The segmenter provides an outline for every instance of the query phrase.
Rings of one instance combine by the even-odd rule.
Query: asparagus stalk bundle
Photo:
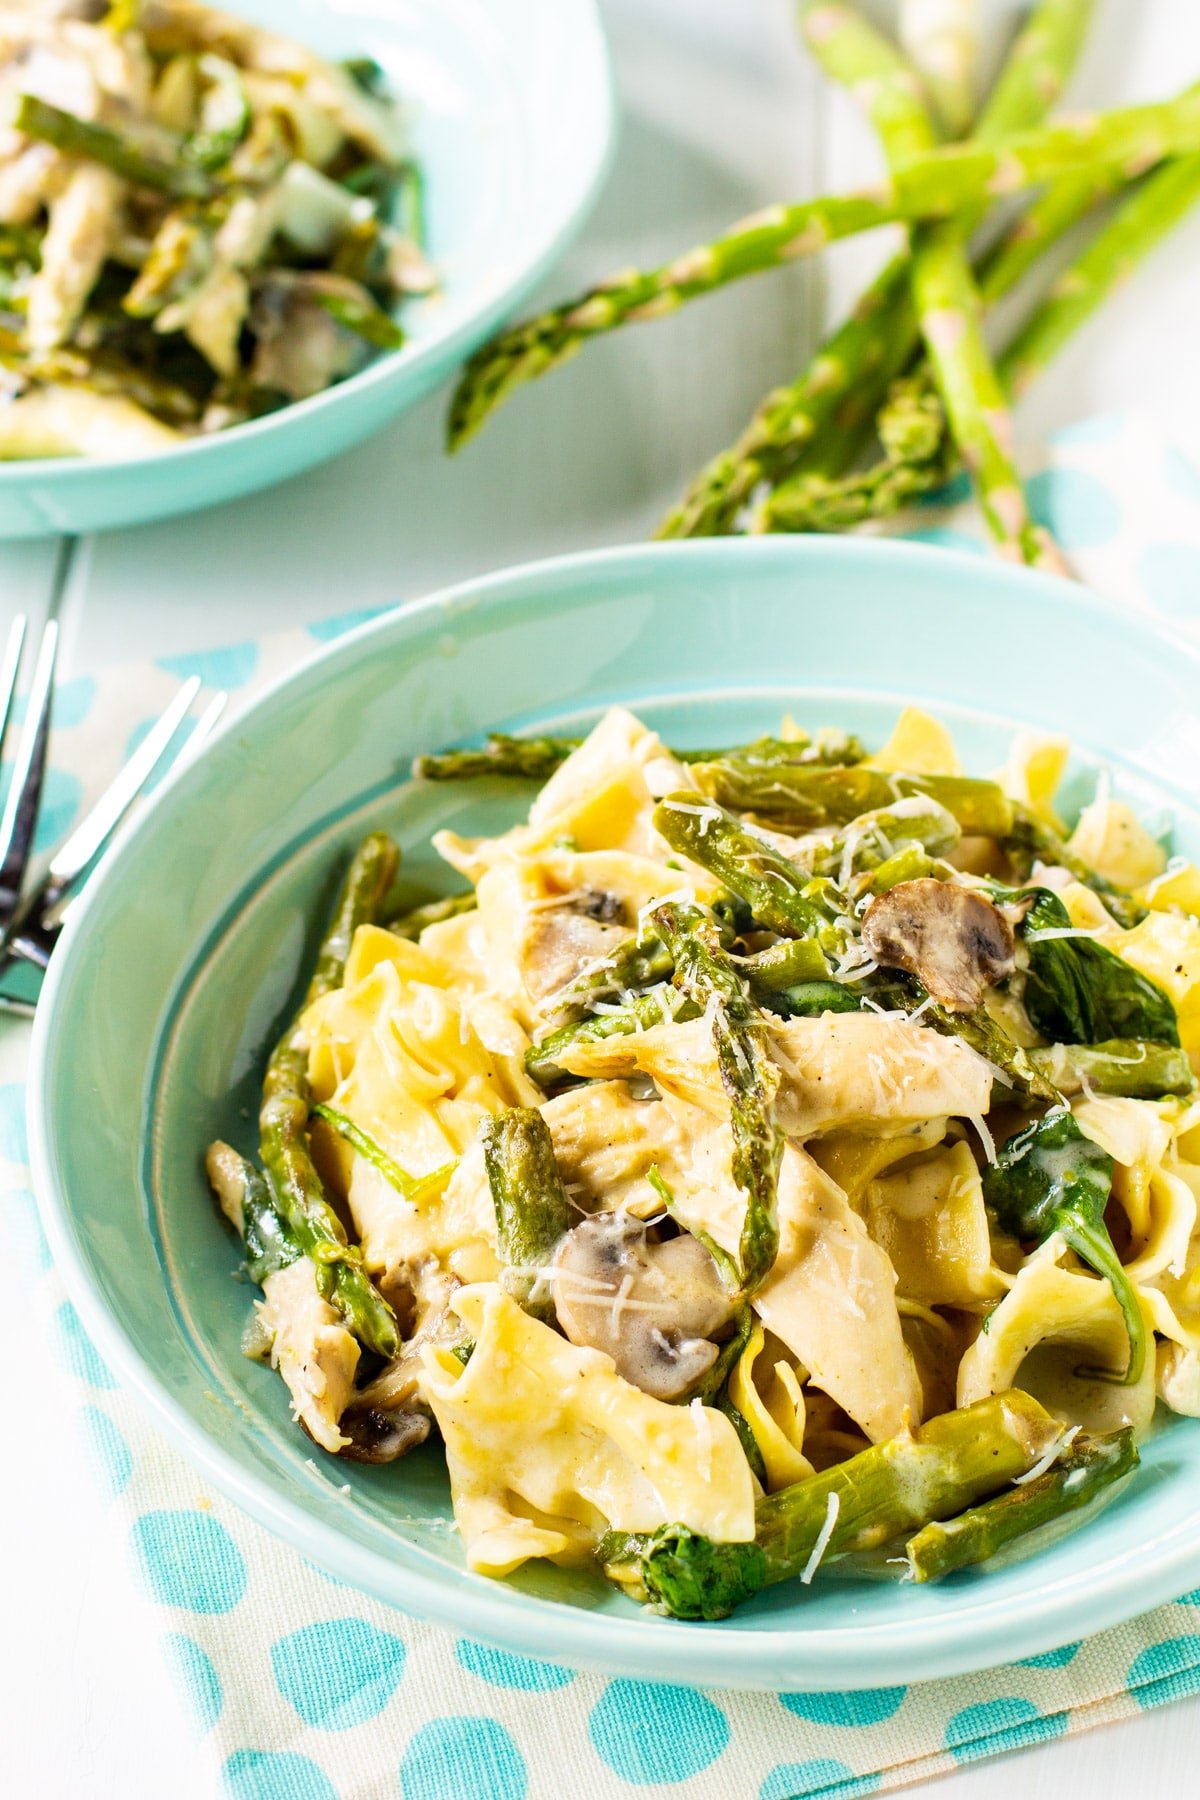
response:
[[[913,0],[901,25],[906,55],[844,0],[812,0],[800,8],[804,37],[828,74],[855,94],[877,129],[888,165],[887,178],[874,188],[770,207],[652,271],[624,270],[574,300],[503,332],[470,359],[450,408],[449,445],[457,449],[514,389],[574,355],[589,339],[634,322],[662,317],[715,288],[818,250],[841,237],[895,221],[911,226],[911,252],[893,258],[799,376],[768,394],[737,441],[707,464],[659,530],[666,537],[761,531],[838,530],[890,514],[941,484],[962,462],[973,478],[990,536],[1001,555],[1064,573],[1063,559],[1031,514],[1015,464],[1009,403],[1200,196],[1200,103],[1193,89],[1157,104],[1047,121],[1083,47],[1094,0],[1041,0],[1021,31],[969,137],[939,145],[940,127],[958,135],[971,129],[975,57],[970,0]],[[1119,210],[995,361],[984,335],[984,311],[1019,283],[1042,255],[1089,212],[1115,194]],[[1036,189],[1026,211],[982,258],[971,256],[970,239],[997,200]],[[884,457],[859,466],[877,432]]]

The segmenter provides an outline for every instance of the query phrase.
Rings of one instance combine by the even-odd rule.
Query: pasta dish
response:
[[[456,1523],[470,1568],[500,1578],[535,1558],[590,1565],[634,1598],[682,1619],[718,1619],[768,1585],[851,1556],[917,1582],[1027,1548],[1132,1475],[1156,1406],[1200,1416],[1200,1118],[1192,1067],[1200,1051],[1200,870],[1175,858],[1104,781],[1071,830],[1054,809],[1069,750],[1061,739],[1021,732],[997,776],[967,776],[944,726],[910,707],[875,754],[845,731],[798,729],[726,749],[672,749],[628,711],[612,709],[583,740],[521,736],[417,760],[416,778],[534,792],[524,820],[496,836],[432,839],[462,890],[403,909],[393,842],[375,832],[351,861],[301,1006],[268,1060],[256,1157],[219,1141],[206,1156],[211,1183],[260,1290],[246,1344],[283,1376],[298,1425],[332,1456],[387,1463],[431,1438],[444,1450]]]

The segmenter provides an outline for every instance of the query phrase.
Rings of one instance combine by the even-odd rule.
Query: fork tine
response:
[[[49,866],[47,886],[55,901],[106,845],[128,810],[161,761],[199,691],[202,682],[194,675],[184,685],[106,790],[54,856]],[[48,892],[47,901],[54,904]]]
[[[180,752],[177,763],[190,762],[211,736],[226,709],[229,697],[226,692],[218,692],[201,713],[185,745]]]
[[[13,618],[0,667],[0,746],[2,746],[9,724],[28,621],[24,614],[18,614]]]
[[[33,841],[45,768],[58,638],[57,620],[50,619],[44,627],[29,699],[28,712],[0,825],[0,913],[8,915],[16,908]]]

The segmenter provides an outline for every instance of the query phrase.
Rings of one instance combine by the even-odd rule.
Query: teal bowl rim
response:
[[[110,850],[70,915],[49,970],[34,1023],[26,1111],[33,1183],[55,1264],[101,1354],[171,1442],[235,1504],[324,1570],[402,1611],[498,1645],[586,1669],[701,1686],[768,1691],[845,1690],[964,1674],[1033,1656],[1112,1626],[1174,1598],[1200,1582],[1200,1509],[1105,1572],[1099,1586],[1084,1586],[1077,1576],[1046,1583],[1034,1600],[1024,1595],[1019,1618],[1003,1596],[988,1600],[986,1584],[949,1618],[901,1619],[863,1627],[823,1628],[805,1655],[806,1633],[794,1626],[749,1631],[639,1616],[599,1615],[521,1594],[483,1576],[455,1585],[430,1569],[419,1550],[400,1541],[383,1553],[352,1543],[310,1517],[303,1503],[272,1492],[176,1403],[94,1286],[74,1231],[69,1200],[58,1188],[49,1124],[49,1075],[57,1034],[71,1028],[58,1018],[57,996],[102,891],[115,878],[123,848],[135,841],[220,750],[228,730],[265,714],[323,676],[349,648],[378,637],[401,641],[428,621],[483,604],[503,604],[581,569],[634,567],[647,578],[656,565],[712,559],[735,568],[744,559],[819,569],[849,552],[882,562],[901,560],[1002,592],[1020,582],[1087,626],[1100,616],[1153,637],[1195,667],[1200,691],[1200,647],[1172,629],[1070,582],[959,551],[888,539],[766,538],[623,545],[534,561],[463,582],[400,606],[347,632],[269,686],[194,759],[166,780],[137,824]]]
[[[612,56],[596,0],[574,0],[594,39],[601,127],[594,164],[571,208],[535,258],[518,269],[490,300],[445,335],[436,334],[378,354],[358,372],[315,395],[290,403],[271,413],[212,434],[135,456],[112,459],[61,456],[0,462],[0,490],[36,479],[39,487],[48,484],[68,489],[88,483],[97,469],[137,472],[167,459],[197,464],[216,457],[225,443],[260,443],[288,430],[292,424],[312,419],[402,375],[420,376],[432,362],[450,362],[471,352],[543,279],[579,230],[597,200],[614,161],[619,113]]]

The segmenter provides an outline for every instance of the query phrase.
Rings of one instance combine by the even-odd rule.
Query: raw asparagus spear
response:
[[[798,380],[767,395],[738,441],[709,462],[692,484],[680,505],[663,521],[657,536],[669,538],[727,534],[760,483],[777,483],[793,469],[801,455],[820,438],[823,447],[822,462],[829,466],[828,439],[834,439],[840,464],[852,461],[861,429],[869,425],[879,396],[909,363],[920,339],[908,289],[907,256],[894,258],[858,302],[850,316],[821,347]]]
[[[921,83],[912,66],[868,20],[851,5],[838,0],[805,0],[801,7],[801,29],[807,45],[825,73],[855,96],[876,130],[889,165],[895,167],[926,153],[937,144],[938,134],[929,115]]]
[[[979,207],[988,200],[1068,175],[1200,152],[1200,98],[1189,93],[1165,102],[1116,110],[1017,134],[997,144],[953,144],[910,161],[878,188],[771,207],[734,225],[725,236],[696,247],[655,270],[621,272],[572,301],[502,333],[470,359],[452,403],[449,430],[450,448],[458,448],[513,389],[564,361],[590,339],[628,323],[665,316],[693,298],[814,251],[839,238],[889,223],[947,218]]]
[[[181,157],[171,162],[143,150],[125,134],[108,125],[82,119],[38,97],[24,93],[18,97],[11,122],[17,131],[51,144],[65,154],[98,162],[137,186],[147,187],[177,199],[203,199],[215,192],[212,180],[202,167]]]
[[[710,1015],[720,1077],[729,1101],[733,1141],[732,1172],[735,1183],[745,1197],[745,1211],[739,1241],[738,1260],[742,1298],[748,1298],[769,1274],[778,1252],[779,1235],[776,1214],[776,1191],[784,1138],[773,1118],[773,1099],[779,1076],[771,1060],[764,1023],[734,966],[719,948],[715,927],[698,908],[668,902],[655,910],[654,922],[675,963],[674,982],[692,1003]]]
[[[797,382],[776,390],[765,400],[741,438],[706,467],[659,531],[665,537],[717,534],[732,530],[740,511],[761,483],[779,484],[792,474],[814,487],[811,507],[785,484],[778,524],[761,508],[751,529],[840,529],[869,516],[884,516],[946,478],[936,466],[925,471],[925,481],[914,483],[888,459],[886,480],[878,473],[866,492],[853,492],[839,505],[832,491],[854,462],[862,431],[920,344],[909,284],[907,255],[892,259],[847,320],[820,349]],[[1019,35],[984,115],[994,136],[1028,129],[1040,123],[1056,91],[1055,82],[1072,66],[1086,20],[1079,0],[1043,0],[1029,25]],[[1085,208],[1083,197],[1062,205],[1063,182],[1035,201],[1029,223],[1016,226],[1026,251],[1054,240]],[[997,255],[987,297],[991,301],[1014,286],[1028,264],[1015,254]],[[978,209],[965,220],[969,231],[978,221]],[[1072,178],[1085,181],[1092,192],[1096,177]],[[932,379],[926,370],[924,385],[932,392]]]
[[[481,1129],[484,1158],[496,1216],[500,1250],[505,1266],[501,1279],[504,1287],[528,1312],[548,1322],[554,1317],[554,1303],[549,1293],[537,1295],[539,1272],[547,1266],[559,1242],[572,1227],[571,1210],[557,1165],[551,1135],[542,1114],[535,1108],[512,1108],[486,1119]]]
[[[1062,1426],[1028,1395],[1014,1389],[936,1418],[913,1433],[903,1433],[805,1480],[758,1500],[755,1541],[744,1544],[718,1543],[675,1523],[648,1534],[608,1533],[596,1553],[610,1578],[671,1616],[689,1619],[722,1619],[766,1585],[793,1577],[810,1578],[820,1562],[849,1552],[874,1549],[909,1529],[957,1514],[1029,1471],[1062,1434]]]
[[[986,527],[1002,555],[1061,574],[1068,571],[1046,532],[1035,525],[1012,454],[1012,426],[1004,390],[983,334],[983,306],[966,251],[968,231],[962,221],[950,219],[919,228],[914,234],[911,275],[914,303],[933,375],[945,407],[950,434],[972,476]],[[976,140],[986,146],[1003,140],[1006,117],[1025,106],[1018,96],[1019,84],[1036,79],[1040,93],[1060,87],[1065,70],[1074,62],[1090,11],[1090,0],[1052,0],[1033,23],[1023,51],[1013,57],[996,105],[987,109],[977,128]]]
[[[296,1019],[283,1036],[270,1059],[264,1081],[260,1123],[261,1158],[279,1208],[299,1247],[317,1264],[319,1291],[337,1307],[360,1342],[388,1359],[399,1349],[400,1336],[395,1316],[364,1268],[360,1249],[348,1243],[343,1225],[327,1198],[312,1160],[308,1139],[311,1099],[307,1071],[307,1047]],[[303,1009],[341,984],[354,930],[376,916],[394,876],[399,854],[383,833],[369,836],[351,863],[320,950]]]
[[[986,528],[1001,555],[1063,575],[1069,571],[1045,530],[1035,525],[1012,454],[1012,425],[1005,394],[983,336],[982,307],[956,221],[950,220],[916,230],[913,241],[912,278],[914,301],[932,368],[946,411],[950,433],[971,475]]]
[[[918,1583],[937,1579],[951,1572],[987,1560],[1007,1544],[1047,1523],[1090,1504],[1099,1493],[1134,1471],[1140,1460],[1132,1429],[1128,1427],[1098,1439],[1079,1437],[1063,1448],[1053,1466],[1024,1485],[1017,1485],[948,1521],[928,1524],[905,1545],[911,1578]]]

